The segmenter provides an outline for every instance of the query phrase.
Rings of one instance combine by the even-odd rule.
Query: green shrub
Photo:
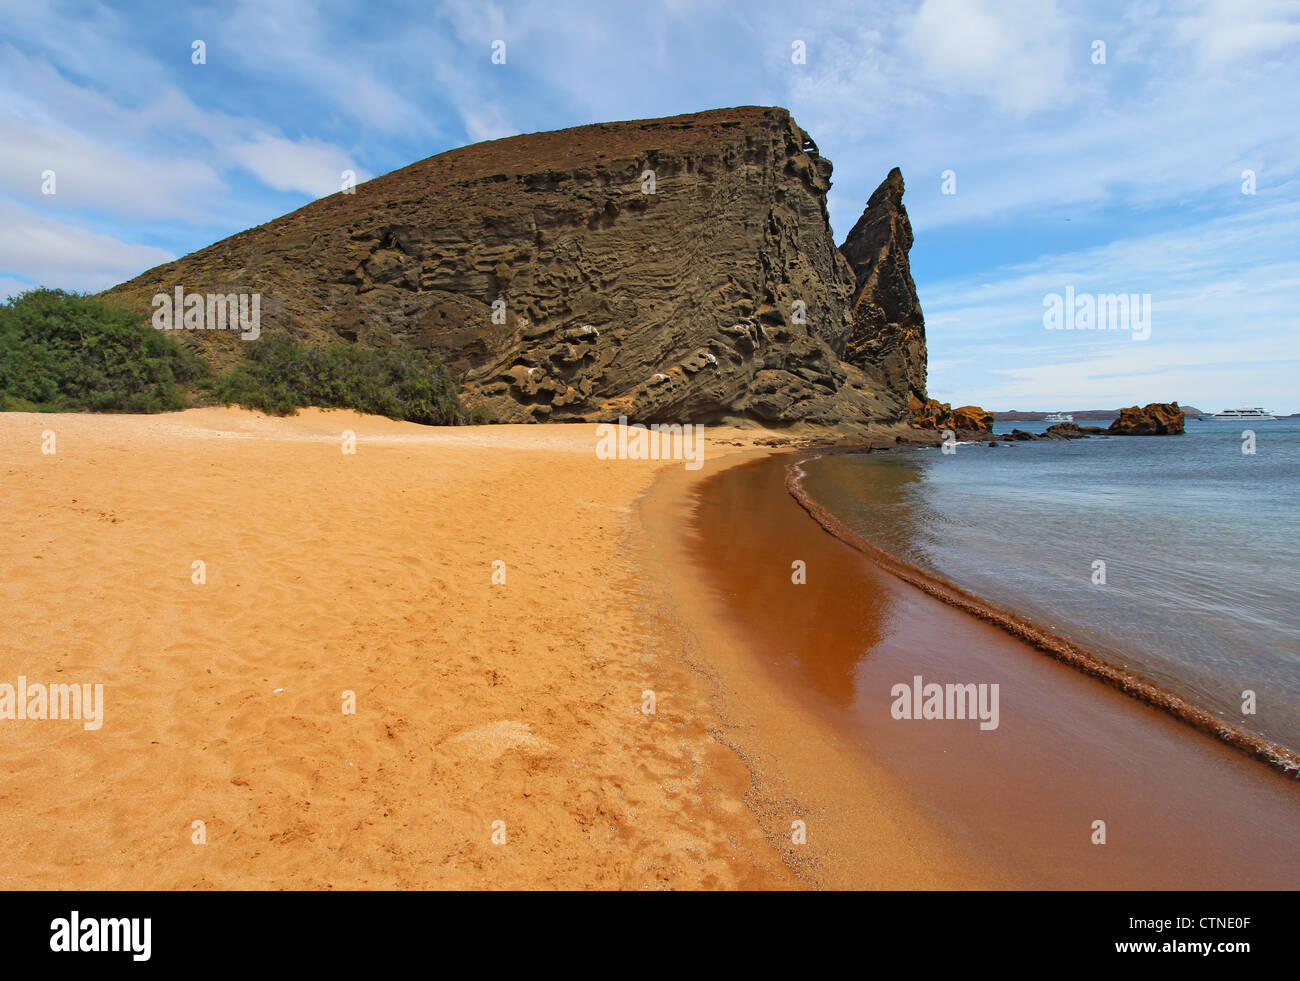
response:
[[[36,412],[40,411],[40,406],[21,398],[12,396],[5,394],[0,394],[0,411],[5,412]]]
[[[0,408],[10,411],[162,412],[185,408],[189,403],[185,385],[201,381],[207,373],[204,363],[170,337],[137,320],[130,312],[98,298],[38,287],[0,304]]]
[[[283,416],[303,407],[347,408],[430,425],[458,424],[468,420],[445,365],[435,355],[408,349],[369,349],[345,342],[318,348],[305,347],[286,334],[273,334],[251,343],[245,360],[217,380],[213,392],[217,400]]]
[[[0,305],[0,411],[165,412],[189,407],[191,391],[208,390],[217,401],[286,416],[305,406],[347,408],[430,425],[488,421],[483,412],[467,413],[445,366],[435,355],[406,349],[368,349],[342,342],[323,348],[306,348],[285,334],[269,335],[247,345],[242,362],[214,380],[203,360],[165,333],[137,320],[129,311],[98,298],[39,287]]]
[[[485,425],[497,422],[495,415],[490,408],[483,404],[479,404],[472,407],[469,412],[468,419],[469,424],[474,425]]]

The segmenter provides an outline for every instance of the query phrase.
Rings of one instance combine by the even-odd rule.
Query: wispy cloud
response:
[[[1070,103],[1076,98],[1067,85],[1071,56],[1069,27],[1053,0],[925,0],[902,30],[902,54],[919,68],[918,79],[927,88],[948,98],[978,96],[997,108],[1021,115]]]
[[[124,242],[110,235],[94,231],[32,212],[19,206],[0,202],[0,226],[6,230],[0,237],[0,269],[7,270],[11,282],[16,276],[37,284],[75,290],[99,290],[120,282],[142,270],[176,258],[166,249]]]
[[[508,3],[491,0],[402,0],[379,6],[336,0],[241,0],[233,8],[154,6],[147,13],[86,0],[34,0],[9,7],[0,23],[0,205],[41,247],[8,246],[0,261],[0,284],[40,281],[95,289],[337,190],[347,169],[363,180],[463,143],[596,121],[666,115],[728,105],[777,104],[788,107],[836,165],[829,212],[841,236],[890,167],[903,166],[917,242],[912,263],[931,329],[931,386],[940,397],[972,401],[1055,399],[1061,384],[1074,384],[1084,403],[1191,383],[1209,386],[1224,324],[1235,324],[1234,351],[1290,351],[1296,230],[1289,206],[1300,200],[1300,137],[1292,103],[1300,85],[1300,6],[1272,0],[1191,0],[1175,5],[1047,0],[829,0],[807,3],[666,0],[601,8],[580,0]],[[1152,340],[1123,350],[1113,338],[1047,338],[1039,323],[1041,296],[1061,280],[1152,293],[1157,318]],[[1242,398],[1274,370],[1235,370]],[[41,172],[57,173],[58,195],[41,194]],[[940,193],[944,171],[955,172],[957,194]],[[206,64],[191,61],[193,40],[206,42]],[[1242,195],[1243,170],[1254,174],[1256,195]],[[505,64],[492,62],[493,41],[506,43]],[[1276,408],[1300,406],[1278,387]]]
[[[372,176],[366,171],[357,171],[348,154],[333,145],[310,140],[293,141],[280,137],[263,134],[246,141],[228,146],[227,151],[234,160],[268,186],[277,190],[297,192],[315,198],[338,192],[342,187],[341,176],[349,170],[357,183],[367,180]]]
[[[1240,399],[1245,377],[1253,398],[1281,407],[1292,404],[1300,364],[1300,255],[1277,251],[1277,242],[1300,241],[1300,203],[1293,202],[1208,221],[1191,233],[1181,229],[1135,237],[1076,252],[1042,257],[982,274],[933,284],[926,292],[928,331],[931,346],[940,351],[963,351],[978,337],[979,358],[931,366],[931,388],[1003,408],[1065,408],[1062,399],[1073,394],[1073,407],[1103,407],[1159,399],[1204,400],[1219,392],[1235,391]],[[1048,294],[1063,294],[1068,286],[1078,293],[1150,293],[1152,308],[1149,339],[1135,341],[1131,332],[1046,330],[1043,319]]]

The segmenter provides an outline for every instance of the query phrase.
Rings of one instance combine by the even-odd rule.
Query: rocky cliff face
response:
[[[852,326],[845,347],[845,361],[860,366],[877,365],[889,390],[901,392],[923,406],[927,401],[927,357],[923,315],[910,270],[909,253],[913,243],[913,232],[903,203],[904,183],[901,171],[895,167],[871,196],[864,212],[839,248],[856,274],[852,303]]]
[[[661,119],[596,125],[477,144],[431,157],[149,271],[109,292],[148,317],[156,292],[260,293],[262,334],[285,330],[312,345],[345,339],[369,346],[407,346],[435,351],[448,363],[471,404],[484,403],[503,421],[558,420],[712,421],[728,418],[852,427],[905,424],[909,394],[926,390],[922,318],[906,260],[912,233],[901,205],[902,181],[896,170],[877,193],[840,254],[831,237],[825,201],[832,165],[783,109],[746,107]],[[179,335],[221,367],[239,358],[241,340],[230,331],[199,330]]]

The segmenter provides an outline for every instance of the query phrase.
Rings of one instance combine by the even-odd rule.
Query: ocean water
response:
[[[933,449],[824,457],[804,463],[806,491],[867,539],[1178,693],[1243,727],[1298,751],[1300,747],[1300,418],[1267,422],[1189,422],[1180,437],[1120,437],[1001,445],[963,444],[950,456]],[[1046,423],[997,423],[994,435],[1015,428],[1041,432]],[[1255,434],[1254,453],[1242,453],[1247,429]],[[1254,692],[1254,714],[1245,711],[1246,692]]]

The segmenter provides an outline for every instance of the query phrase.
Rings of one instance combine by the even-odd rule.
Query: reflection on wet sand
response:
[[[784,490],[786,457],[775,457],[725,471],[701,485],[690,547],[718,610],[773,682],[798,696],[906,784],[923,810],[968,850],[976,862],[1033,888],[1293,888],[1300,872],[1300,787],[1230,748],[1046,656],[998,629],[934,599],[881,571],[862,555],[824,532]],[[1001,724],[991,732],[967,721],[894,719],[890,713],[892,687],[918,676],[939,683],[999,684]],[[791,582],[794,562],[806,563],[806,585]],[[1094,844],[1096,821],[1106,823],[1106,844]]]
[[[719,528],[755,528],[754,521],[763,521],[763,535],[738,533],[731,537],[724,548],[701,548],[701,559],[710,571],[706,578],[721,601],[763,598],[765,648],[776,653],[780,663],[796,668],[812,689],[841,708],[851,708],[858,692],[855,678],[860,661],[882,638],[890,615],[886,592],[846,588],[861,572],[861,562],[848,550],[825,548],[821,541],[816,550],[793,548],[774,557],[772,544],[799,542],[808,520],[798,509],[770,508],[771,488],[760,480],[716,480],[698,506],[697,540],[717,541],[712,531]],[[804,563],[804,583],[796,584],[796,562]]]

